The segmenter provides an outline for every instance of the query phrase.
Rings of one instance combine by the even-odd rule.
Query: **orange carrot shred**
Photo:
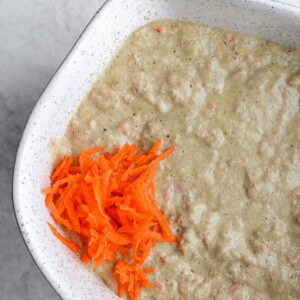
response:
[[[158,33],[163,33],[164,29],[162,27],[158,27],[153,30],[156,31]]]
[[[102,147],[96,147],[94,148],[88,148],[84,150],[84,153],[89,154],[93,154],[98,152],[102,150]]]
[[[80,254],[80,260],[83,262],[88,262],[90,259],[89,255],[85,252],[82,252],[81,256]]]
[[[154,165],[155,164],[156,164],[161,161],[165,159],[169,156],[175,151],[175,147],[170,147],[170,148],[156,158],[150,163]]]
[[[139,151],[138,145],[131,145],[127,143],[113,154],[101,152],[103,147],[87,148],[80,154],[79,159],[66,156],[57,167],[51,176],[51,186],[42,190],[46,195],[45,203],[51,214],[56,224],[61,225],[69,231],[76,232],[80,239],[80,246],[63,236],[49,223],[48,224],[52,232],[62,243],[75,252],[82,250],[80,257],[81,262],[92,262],[92,267],[97,268],[103,261],[116,261],[113,273],[118,282],[118,293],[121,298],[126,293],[131,300],[135,300],[140,294],[142,288],[154,288],[153,284],[147,279],[148,274],[154,272],[154,268],[141,268],[154,245],[158,242],[177,242],[178,238],[173,234],[170,226],[162,211],[155,202],[156,195],[155,178],[158,163],[170,156],[174,151],[176,147],[171,147],[161,154],[159,154],[162,139],[158,139],[148,151]]]
[[[61,179],[67,173],[69,169],[72,164],[72,158],[67,156],[62,160],[62,161],[59,166],[58,166],[54,172],[51,177],[51,181],[53,182],[57,180],[55,179]]]
[[[153,146],[149,149],[148,153],[151,154],[152,154],[156,155],[158,152],[160,148],[161,144],[161,139],[158,139]]]
[[[79,246],[63,236],[49,223],[48,224],[48,225],[51,230],[56,237],[65,245],[71,250],[74,252],[78,252],[80,248],[79,247]]]

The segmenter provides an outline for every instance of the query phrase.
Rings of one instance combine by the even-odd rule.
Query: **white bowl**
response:
[[[73,113],[97,77],[103,70],[115,51],[133,30],[149,21],[160,18],[168,18],[192,20],[211,25],[251,34],[268,39],[300,46],[300,8],[275,1],[267,0],[245,1],[231,0],[188,0],[112,0],[106,2],[95,16],[44,91],[29,118],[20,143],[14,171],[13,193],[15,213],[21,232],[29,250],[38,266],[49,282],[63,299],[118,299],[103,283],[81,263],[78,258],[57,240],[50,231],[46,222],[52,220],[44,204],[44,196],[41,192],[42,188],[49,185],[49,178],[51,162],[48,145],[51,138],[62,136]]]

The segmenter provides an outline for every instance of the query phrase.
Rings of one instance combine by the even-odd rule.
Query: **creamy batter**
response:
[[[148,24],[134,32],[119,51],[106,71],[95,84],[71,121],[63,140],[52,142],[56,154],[78,153],[86,147],[101,145],[108,151],[122,145],[127,141],[147,148],[158,138],[163,137],[163,149],[175,144],[176,153],[160,164],[157,180],[159,206],[164,210],[172,228],[181,238],[180,247],[165,243],[158,243],[145,264],[157,268],[151,278],[157,289],[144,289],[140,299],[294,299],[300,295],[300,125],[299,102],[300,80],[300,52],[290,46],[282,45],[241,34],[183,21],[159,20]],[[97,271],[100,277],[116,292],[116,282],[111,272],[112,264],[105,263]]]

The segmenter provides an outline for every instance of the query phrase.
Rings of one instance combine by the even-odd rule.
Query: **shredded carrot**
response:
[[[158,242],[178,242],[178,238],[173,234],[169,224],[162,211],[155,202],[155,176],[157,168],[157,164],[172,154],[176,148],[171,147],[159,155],[161,140],[157,140],[147,152],[138,150],[138,146],[126,144],[114,153],[104,153],[101,147],[85,149],[80,155],[78,159],[66,156],[54,171],[51,177],[51,186],[42,190],[46,195],[46,204],[56,224],[61,225],[68,231],[76,232],[81,240],[81,247],[60,234],[52,225],[48,223],[52,232],[62,243],[75,252],[81,251],[80,258],[83,262],[92,262],[95,269],[104,261],[115,261],[113,273],[118,282],[119,296],[124,296],[125,292],[131,300],[136,299],[139,295],[142,287],[153,288],[154,286],[147,278],[148,274],[154,272],[154,268],[142,268],[153,246]]]
[[[49,223],[48,224],[48,225],[51,230],[56,237],[65,245],[71,250],[75,252],[78,252],[79,250],[79,246],[63,236]]]
[[[210,102],[208,104],[208,108],[215,113],[220,114],[222,113],[220,109],[214,104]]]
[[[119,295],[121,298],[124,294],[125,289],[126,290],[130,299],[130,300],[134,300],[139,296],[141,287],[148,287],[152,288],[155,286],[151,282],[147,280],[147,274],[154,272],[154,268],[146,268],[142,269],[139,265],[134,264],[129,264],[123,260],[119,260],[116,264],[114,270],[114,274],[118,280],[119,284]]]
[[[153,30],[156,31],[158,33],[163,33],[164,32],[164,28],[162,27],[158,27]]]

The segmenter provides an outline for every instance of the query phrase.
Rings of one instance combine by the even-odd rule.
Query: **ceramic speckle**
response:
[[[159,18],[187,19],[240,32],[249,33],[261,37],[276,41],[284,42],[300,46],[300,9],[290,5],[285,5],[276,1],[266,1],[192,0],[188,1],[176,0],[110,0],[96,15],[44,92],[31,115],[21,141],[16,162],[14,177],[14,201],[15,211],[22,234],[29,249],[41,270],[52,285],[63,299],[118,299],[115,295],[109,291],[103,283],[79,261],[77,257],[56,240],[48,228],[46,222],[51,220],[49,214],[44,204],[44,197],[40,190],[49,184],[49,178],[51,162],[48,145],[51,138],[62,136],[72,115],[98,75],[108,63],[112,55],[122,42],[132,31],[146,22]]]

